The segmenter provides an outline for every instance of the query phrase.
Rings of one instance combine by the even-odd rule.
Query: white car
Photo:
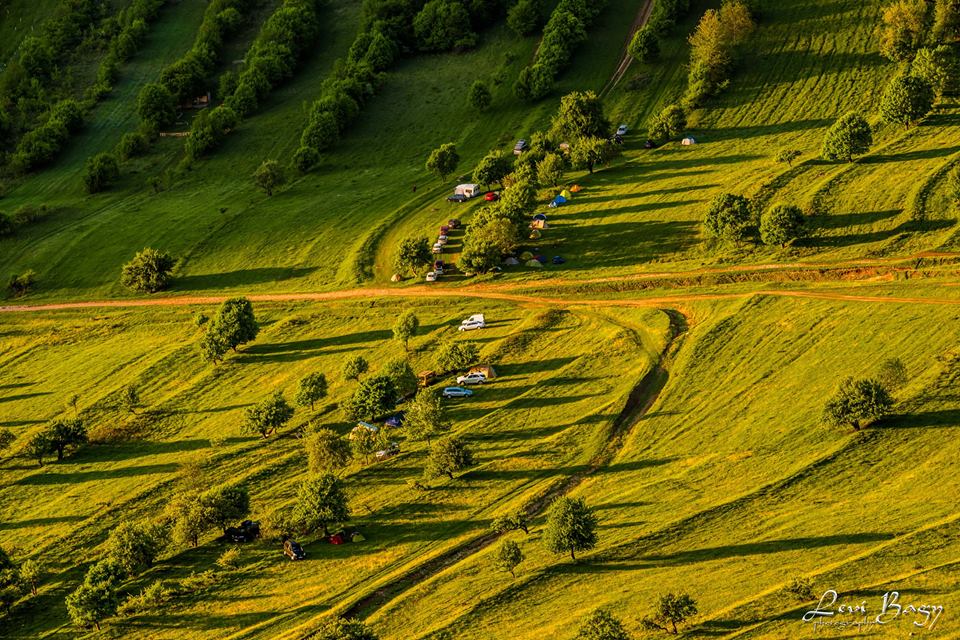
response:
[[[436,244],[445,245],[448,243],[448,236],[444,235],[439,235],[438,239]]]
[[[426,282],[435,282],[437,279],[437,273],[433,271],[431,271],[426,274]]]
[[[443,244],[439,243],[435,243],[432,248],[432,252],[435,254],[441,254],[443,251]]]
[[[616,131],[616,135],[621,136],[622,136],[626,135],[629,129],[627,125],[625,124],[621,124]]]
[[[487,381],[484,374],[474,372],[476,373],[471,373],[457,377],[456,382],[460,385],[466,385],[483,384]]]
[[[483,321],[473,320],[468,320],[470,321],[465,321],[458,327],[458,331],[468,331],[480,329],[485,328],[485,324]]]

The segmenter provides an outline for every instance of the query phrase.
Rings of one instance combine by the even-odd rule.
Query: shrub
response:
[[[220,554],[215,562],[216,565],[224,569],[236,569],[240,563],[241,550],[237,545],[226,550],[221,554]]]
[[[127,160],[131,158],[145,153],[149,146],[149,141],[146,135],[141,132],[128,132],[123,135],[117,146],[116,152],[120,159]]]
[[[822,147],[821,154],[824,159],[835,161],[840,160],[851,162],[854,155],[861,155],[867,152],[873,143],[872,131],[870,126],[862,116],[856,113],[850,112],[840,117],[830,128],[825,136]]]
[[[274,189],[284,184],[286,180],[285,173],[280,163],[274,160],[265,160],[258,168],[253,176],[255,184],[269,196],[272,196]]]
[[[100,153],[88,160],[85,166],[84,185],[88,193],[94,194],[104,190],[120,177],[119,163],[115,155],[108,153]]]
[[[22,297],[31,291],[35,285],[36,281],[36,273],[32,270],[28,270],[20,274],[16,274],[11,276],[8,282],[8,292],[14,297]]]
[[[723,193],[714,198],[705,216],[703,223],[705,231],[711,237],[738,242],[745,238],[749,227],[751,218],[749,202],[744,196],[728,193]]]
[[[934,89],[929,81],[917,76],[901,73],[893,78],[886,88],[880,104],[880,113],[885,122],[900,124],[908,126],[918,121],[924,117],[932,110],[934,98]]]
[[[848,378],[843,381],[834,395],[827,403],[824,410],[823,419],[826,424],[833,426],[848,425],[859,431],[864,423],[876,420],[887,414],[893,406],[893,399],[882,383],[872,379],[859,379]]]
[[[806,218],[801,209],[795,205],[778,204],[768,210],[761,216],[760,225],[760,237],[764,244],[783,246],[790,242],[804,237],[806,229]]]
[[[658,36],[651,26],[646,25],[636,32],[630,42],[628,51],[633,58],[641,63],[647,63],[655,61],[660,56],[660,44]]]
[[[134,256],[133,260],[123,266],[121,277],[121,283],[125,286],[137,291],[152,293],[162,290],[168,286],[174,264],[173,258],[168,254],[152,248],[145,248]]]
[[[533,34],[540,26],[543,20],[543,5],[542,0],[519,0],[509,9],[507,19],[507,24],[518,36],[523,37]]]
[[[492,101],[492,95],[488,85],[483,80],[476,80],[471,87],[469,94],[469,102],[471,106],[479,111],[484,111],[488,109]]]

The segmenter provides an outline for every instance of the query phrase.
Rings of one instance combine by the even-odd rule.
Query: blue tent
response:
[[[559,195],[551,202],[550,206],[554,208],[567,203],[567,199],[561,195]]]
[[[539,213],[533,216],[533,220],[543,220],[543,221],[547,220],[547,218],[545,214]]]

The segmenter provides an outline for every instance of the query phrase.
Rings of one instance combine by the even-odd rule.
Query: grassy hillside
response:
[[[64,404],[71,393],[80,395],[79,413],[90,426],[95,444],[62,462],[40,466],[9,459],[3,466],[0,545],[49,558],[53,574],[38,598],[14,618],[17,637],[41,635],[66,623],[63,600],[117,518],[156,513],[188,464],[200,464],[207,484],[246,478],[258,515],[292,499],[297,485],[307,474],[297,430],[310,422],[345,431],[351,426],[336,409],[336,402],[351,393],[354,385],[339,378],[345,359],[362,352],[377,369],[403,352],[389,334],[398,306],[371,302],[322,307],[314,305],[269,305],[261,311],[265,329],[257,342],[218,368],[202,364],[193,344],[197,334],[188,310],[115,312],[99,315],[56,313],[6,324],[0,364],[4,381],[2,425],[24,439],[48,420],[74,411]],[[426,494],[412,490],[407,483],[420,477],[426,443],[402,442],[403,453],[386,463],[354,468],[346,475],[357,525],[369,541],[346,549],[306,542],[311,561],[290,569],[274,544],[244,548],[242,567],[207,593],[184,599],[162,614],[165,621],[178,620],[174,629],[153,615],[136,617],[110,631],[118,637],[148,633],[153,637],[219,637],[257,623],[285,626],[335,605],[344,590],[363,589],[480,532],[493,514],[531,499],[591,457],[602,446],[633,385],[642,378],[664,343],[667,317],[654,311],[606,313],[484,304],[491,328],[472,337],[501,373],[495,383],[478,391],[474,399],[450,402],[449,417],[474,449],[480,464],[456,482],[434,482]],[[290,429],[266,442],[240,433],[243,409],[276,388],[292,399],[297,379],[318,369],[333,380],[330,400],[315,413],[299,411]],[[415,368],[430,367],[432,349],[458,319],[477,309],[476,304],[414,307],[425,327],[413,344]],[[172,579],[207,569],[227,546],[207,539],[199,549],[174,549],[130,590],[155,578]],[[130,383],[140,388],[146,408],[132,416],[117,405],[121,389]],[[227,616],[217,619],[206,614],[241,583],[248,597]],[[315,580],[319,567],[350,578],[345,585]],[[609,366],[623,368],[623,376],[606,377]],[[43,542],[23,548],[25,539]]]

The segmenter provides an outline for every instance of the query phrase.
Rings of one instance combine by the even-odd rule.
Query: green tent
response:
[[[572,200],[572,195],[570,191],[566,189],[562,191],[560,195],[564,197],[564,198],[568,200]]]
[[[525,266],[529,267],[538,268],[542,268],[543,264],[537,260],[533,259],[531,259],[525,263]]]

